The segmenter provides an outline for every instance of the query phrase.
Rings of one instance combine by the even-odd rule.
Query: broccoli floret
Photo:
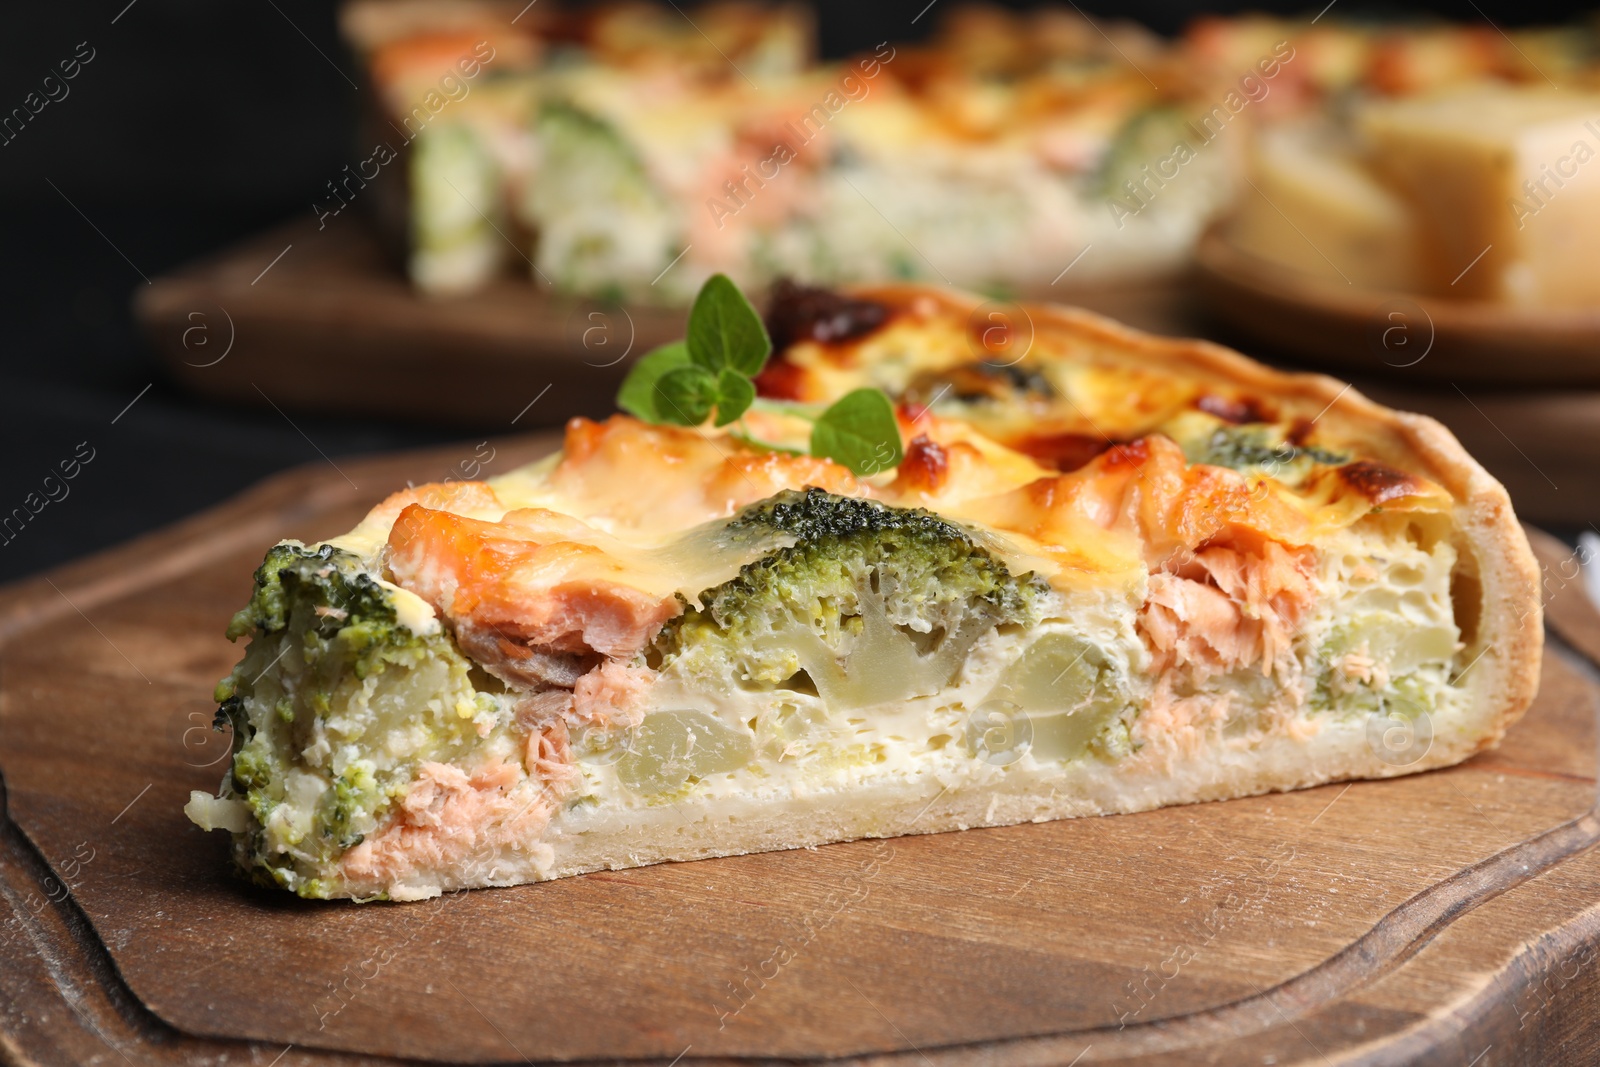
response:
[[[1286,481],[1305,474],[1312,465],[1338,465],[1349,461],[1349,456],[1313,446],[1298,446],[1278,439],[1264,426],[1219,426],[1210,435],[1186,445],[1184,451],[1189,462],[1220,466],[1239,471],[1265,470]]]
[[[552,97],[541,106],[536,128],[541,145],[540,181],[528,185],[521,212],[540,232],[536,259],[542,271],[554,278],[559,287],[593,296],[615,296],[625,291],[637,296],[657,294],[648,284],[679,251],[681,222],[645,166],[636,147],[608,121],[561,99]],[[670,277],[661,280],[661,287],[682,284]]]
[[[796,544],[745,566],[734,579],[700,594],[699,603],[668,624],[656,640],[649,657],[664,671],[733,679],[745,688],[815,690],[831,703],[853,706],[933,692],[952,680],[976,641],[997,625],[1031,623],[1049,586],[1032,575],[1015,576],[957,524],[924,510],[899,508],[813,489],[789,491],[749,507],[730,524],[730,529],[776,529],[793,536]]]
[[[462,123],[444,123],[425,127],[414,140],[409,165],[411,188],[411,220],[414,243],[413,268],[423,283],[460,284],[450,259],[463,260],[462,250],[482,247],[500,239],[495,227],[502,225],[501,189],[505,180],[482,136],[473,126]]]
[[[304,660],[325,659],[334,642],[343,641],[347,633],[356,640],[344,643],[354,661],[381,644],[401,648],[417,639],[398,623],[396,613],[384,590],[361,568],[359,557],[326,545],[314,550],[282,543],[272,548],[254,574],[254,590],[250,601],[232,617],[225,633],[231,642],[250,634],[265,647],[266,639],[282,634],[298,622],[309,653]],[[256,731],[245,709],[245,696],[253,694],[261,675],[247,672],[248,657],[215,688],[214,697],[219,704],[213,728],[233,727],[235,754]],[[272,704],[281,719],[284,697]],[[239,777],[236,757],[235,780]]]
[[[290,544],[279,544],[270,550],[254,576],[255,588],[250,602],[233,617],[226,632],[230,641],[255,632],[276,633],[288,626],[291,606],[308,602],[321,618],[320,630],[328,635],[357,623],[374,639],[395,640],[398,623],[389,595],[363,568],[357,555],[325,545],[313,550]]]
[[[1093,191],[1101,197],[1127,197],[1127,183],[1137,184],[1144,176],[1140,168],[1155,166],[1160,160],[1172,156],[1176,145],[1187,142],[1189,134],[1184,116],[1178,109],[1163,104],[1134,113],[1115,134],[1090,180]]]
[[[338,887],[326,875],[339,856],[373,830],[424,759],[449,760],[480,741],[474,716],[486,709],[469,678],[471,665],[442,631],[420,636],[399,621],[391,592],[365,571],[358,556],[329,546],[311,549],[285,544],[272,549],[256,573],[252,600],[230,621],[228,637],[253,637],[243,661],[217,687],[217,727],[233,726],[233,762],[221,795],[244,801],[255,821],[235,838],[235,859],[248,877],[307,895],[324,895]],[[387,754],[383,765],[341,756],[364,739],[392,737],[398,727],[415,750]]]

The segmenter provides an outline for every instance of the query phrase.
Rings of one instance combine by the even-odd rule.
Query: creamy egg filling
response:
[[[1151,736],[1138,711],[1153,697],[1152,655],[1136,631],[1139,598],[1115,591],[1055,598],[1044,621],[1029,631],[994,629],[973,645],[948,687],[938,684],[943,667],[935,661],[918,664],[909,640],[897,646],[867,629],[858,650],[828,672],[812,692],[787,687],[753,690],[733,683],[714,689],[666,671],[646,696],[642,726],[628,739],[611,734],[575,746],[583,783],[567,803],[577,822],[597,825],[618,813],[699,796],[781,796],[799,790],[841,789],[871,778],[933,776],[954,789],[965,778],[988,779],[997,766],[1024,775],[1084,759],[1121,761],[1181,730],[1210,735],[1209,741],[1245,747],[1274,731],[1316,732],[1323,724],[1378,714],[1397,717],[1448,716],[1459,710],[1464,694],[1452,684],[1460,642],[1449,593],[1456,550],[1444,539],[1425,546],[1360,528],[1338,538],[1319,556],[1317,610],[1295,637],[1291,677],[1273,679],[1257,663],[1210,679],[1195,692],[1226,699],[1227,711],[1213,722],[1164,722],[1165,738]],[[815,663],[800,640],[796,653],[808,666]]]
[[[1373,506],[1351,490],[1343,457],[1313,456],[1297,488],[1186,456],[1174,439],[1155,434],[1109,451],[1080,471],[1058,474],[930,415],[916,427],[937,439],[938,463],[864,482],[813,458],[749,453],[691,432],[575,420],[562,455],[486,482],[441,483],[395,493],[350,533],[317,546],[279,545],[257,574],[257,593],[229,630],[254,639],[217,698],[235,733],[235,761],[216,799],[196,794],[188,812],[200,826],[230,829],[244,869],[304,895],[415,896],[452,884],[495,884],[631,861],[633,844],[687,817],[756,819],[825,803],[863,819],[825,839],[871,832],[879,807],[937,796],[1084,797],[1084,812],[1123,780],[1161,804],[1159,784],[1318,739],[1340,743],[1467,726],[1459,674],[1470,667],[1450,588],[1459,565],[1442,492],[1389,470],[1350,468],[1399,502]],[[504,860],[510,874],[461,876],[463,863]],[[1391,766],[1406,766],[1411,751],[1372,751]],[[1213,418],[1188,437],[1215,443]]]
[[[1316,554],[1314,605],[1270,674],[1256,661],[1219,672],[1181,661],[1156,670],[1162,655],[1141,629],[1149,583],[1042,592],[1032,625],[981,620],[967,633],[932,634],[889,619],[883,600],[863,595],[830,643],[802,626],[771,635],[764,677],[744,666],[712,678],[695,656],[684,654],[631,668],[647,681],[583,722],[571,722],[553,759],[561,774],[539,773],[541,727],[528,724],[526,700],[463,656],[439,621],[376,575],[367,575],[415,640],[367,662],[316,633],[316,622],[341,609],[308,600],[290,604],[287,629],[254,643],[234,679],[254,679],[238,696],[247,731],[221,799],[197,798],[190,811],[198,822],[239,832],[241,855],[300,893],[415,893],[459,859],[439,845],[383,851],[398,825],[425,836],[429,822],[406,806],[422,791],[449,816],[451,794],[435,782],[440,767],[459,768],[464,796],[486,781],[507,798],[507,816],[538,808],[533,840],[494,842],[473,827],[473,849],[534,851],[546,867],[587,835],[625,832],[666,812],[724,806],[739,811],[864,790],[930,794],[972,788],[1023,790],[1078,781],[1095,766],[1161,767],[1218,747],[1245,751],[1278,736],[1308,737],[1326,729],[1361,729],[1369,719],[1447,727],[1465,699],[1453,682],[1462,648],[1449,591],[1456,550],[1423,519],[1376,517],[1330,538]]]

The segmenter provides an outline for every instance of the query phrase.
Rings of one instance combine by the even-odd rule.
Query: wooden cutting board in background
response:
[[[482,292],[455,299],[429,299],[413,290],[360,217],[352,216],[319,231],[312,222],[290,225],[161,279],[139,291],[135,310],[173,379],[200,395],[239,405],[413,419],[494,434],[558,425],[573,414],[603,416],[613,410],[612,397],[631,360],[661,342],[682,336],[684,311],[642,307],[625,308],[559,298],[524,278],[504,277]],[[1388,376],[1357,378],[1357,386],[1387,404],[1440,417],[1507,487],[1525,519],[1579,526],[1595,520],[1600,478],[1600,391],[1567,388],[1513,389],[1441,368],[1444,356],[1435,353],[1413,367],[1389,368]],[[1175,336],[1214,335],[1209,300],[1183,278],[1121,286],[1072,287],[1070,274],[1046,296],[1082,306],[1148,331]],[[1309,360],[1325,347],[1310,343],[1243,350],[1289,364]],[[1375,359],[1331,365],[1337,375],[1371,368]]]
[[[855,1064],[1212,1063],[1335,1064],[1593,1064],[1600,1056],[1600,829],[1594,810],[1600,622],[1574,582],[1571,555],[1541,536],[1555,632],[1537,704],[1497,750],[1448,771],[1140,814],[907,838],[605,873],[408,905],[316,903],[242,885],[227,874],[226,839],[188,826],[180,810],[190,788],[211,789],[222,773],[226,744],[210,731],[210,689],[239,653],[219,636],[264,549],[284,535],[311,539],[344,529],[392,488],[447,475],[475,446],[301,468],[172,529],[0,592],[0,758],[7,817],[0,831],[0,1058],[11,1063],[244,1063],[265,1067],[435,1060],[476,1063],[636,1060],[664,1066],[843,1059]],[[548,450],[550,439],[496,440],[493,473]]]
[[[550,394],[518,420],[519,427],[558,425],[572,414],[608,415],[617,386],[635,358],[659,344],[683,337],[687,309],[609,304],[558,296],[526,274],[499,278],[480,291],[457,297],[428,297],[414,290],[363,218],[319,230],[309,222],[289,224],[163,278],[136,294],[135,311],[174,379],[203,396],[265,407],[259,388],[279,404],[304,410],[408,417],[477,429],[507,426],[531,395]],[[1049,294],[1158,332],[1182,332],[1177,314],[1180,278],[1136,286],[1071,288],[1068,281]]]
[[[1343,376],[1396,376],[1440,386],[1600,389],[1600,308],[1545,308],[1366,289],[1351,283],[1313,277],[1287,265],[1263,259],[1233,244],[1226,218],[1206,231],[1197,247],[1197,290],[1221,319],[1256,343],[1319,362]]]

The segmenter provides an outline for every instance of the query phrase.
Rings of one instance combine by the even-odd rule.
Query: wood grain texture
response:
[[[0,894],[8,915],[0,947],[0,1056],[17,1063],[85,1062],[110,1046],[133,1062],[361,1063],[400,1058],[468,1063],[637,1060],[680,1065],[847,1057],[861,1063],[1318,1063],[1591,1064],[1600,1053],[1600,822],[1594,817],[1596,680],[1580,656],[1552,649],[1538,702],[1501,748],[1450,771],[1134,815],[946,834],[606,873],[402,906],[307,902],[242,885],[227,874],[224,838],[189,827],[179,810],[190,788],[211,788],[222,773],[223,740],[208,732],[211,687],[238,655],[219,635],[263,551],[280,536],[315,538],[350,526],[370,502],[406,481],[441,477],[471,447],[343,464],[352,485],[326,465],[300,469],[164,533],[0,593],[0,752],[8,819],[0,835]],[[1581,648],[1600,634],[1561,547],[1540,540],[1553,628]],[[548,438],[497,443],[497,470],[551,447]]]

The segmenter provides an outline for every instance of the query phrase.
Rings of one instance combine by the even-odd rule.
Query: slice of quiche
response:
[[[896,835],[1141,810],[1442,767],[1493,745],[1533,698],[1543,637],[1535,564],[1503,490],[1434,421],[1381,408],[1328,378],[1276,373],[1210,344],[1147,337],[1081,311],[1027,306],[998,317],[972,297],[910,285],[849,293],[784,289],[766,319],[777,350],[755,377],[761,393],[691,427],[625,416],[570,422],[557,455],[490,480],[424,485],[394,493],[345,536],[272,548],[228,634],[252,643],[217,695],[235,750],[218,797],[195,793],[187,811],[200,827],[229,829],[242,870],[305,896],[415,899],[462,887],[508,885],[604,869]],[[876,463],[825,443],[860,430],[832,424],[838,400],[881,395],[890,435]],[[684,395],[657,383],[655,402]]]

